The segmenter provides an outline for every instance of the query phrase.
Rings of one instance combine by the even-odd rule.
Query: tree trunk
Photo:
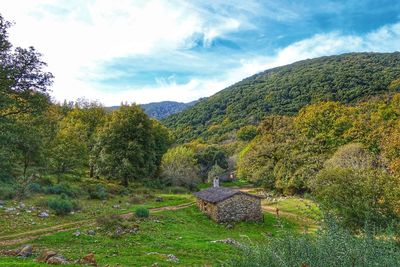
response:
[[[94,174],[94,168],[93,164],[90,164],[90,168],[89,177],[92,178],[93,178]]]
[[[129,185],[129,181],[127,177],[124,177],[123,181],[123,185],[126,187],[130,186]]]

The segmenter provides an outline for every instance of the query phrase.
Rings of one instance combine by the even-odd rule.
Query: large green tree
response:
[[[27,176],[31,166],[39,162],[43,144],[42,140],[42,136],[38,127],[38,116],[44,112],[50,103],[48,93],[53,77],[51,73],[44,71],[46,65],[41,59],[41,55],[32,47],[26,49],[18,47],[14,48],[8,38],[8,30],[11,24],[0,15],[0,163],[0,176],[7,179]]]
[[[48,88],[52,82],[52,74],[44,71],[45,63],[41,60],[41,56],[32,46],[27,49],[18,47],[14,49],[8,38],[7,30],[12,25],[0,15],[0,119],[13,116],[18,114],[27,113],[31,114],[43,111],[49,103]]]
[[[103,128],[99,132],[95,150],[99,154],[96,162],[96,166],[98,173],[112,179],[120,180],[127,187],[130,181],[139,180],[146,178],[150,178],[155,175],[160,152],[156,148],[156,140],[154,130],[154,124],[138,105],[133,104],[131,105],[123,105],[117,110],[113,111]],[[156,139],[159,147],[162,140]],[[156,126],[157,130],[161,129]]]

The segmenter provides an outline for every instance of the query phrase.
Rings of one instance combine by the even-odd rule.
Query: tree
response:
[[[14,49],[8,39],[7,29],[12,25],[0,15],[0,118],[3,118],[27,113],[31,114],[41,112],[49,105],[48,88],[52,83],[52,73],[42,71],[46,65],[41,59],[41,55],[32,47],[25,49],[18,47]]]
[[[88,152],[84,137],[85,137],[84,125],[80,124],[68,124],[65,120],[61,121],[61,126],[55,138],[51,144],[50,155],[49,154],[50,167],[51,171],[57,175],[57,182],[59,183],[62,175],[67,173],[71,173],[76,172],[85,166],[88,160]]]
[[[156,120],[153,119],[151,120],[152,124],[152,130],[154,139],[155,159],[155,163],[157,167],[161,166],[162,157],[167,151],[170,146],[173,142],[173,139],[169,130],[164,126]],[[157,174],[158,175],[161,170],[160,170],[158,167]]]
[[[375,165],[375,161],[372,155],[358,144],[349,144],[341,148],[326,162],[325,167],[316,177],[312,185],[314,193],[324,209],[336,215],[341,222],[348,227],[355,229],[359,229],[363,227],[366,221],[384,227],[391,223],[400,219],[400,215],[398,212],[400,208],[400,181]]]
[[[106,118],[106,111],[102,105],[97,102],[90,102],[83,99],[79,99],[75,104],[73,108],[68,112],[63,120],[64,127],[75,128],[80,130],[80,137],[86,147],[86,150],[89,156],[84,164],[89,168],[89,177],[94,177],[94,166],[96,159],[97,155],[94,150],[94,148],[96,141],[96,135],[98,130],[102,127],[105,122]]]
[[[209,146],[204,146],[196,153],[195,157],[199,165],[200,169],[200,175],[203,179],[207,179],[208,172],[209,172],[212,167],[216,164],[220,166],[221,168],[226,169],[228,168],[228,164],[226,152],[222,149],[219,147],[215,145],[207,145]]]
[[[239,129],[237,133],[237,137],[239,140],[246,141],[251,141],[257,134],[257,127],[252,125],[247,125],[249,126],[245,126]]]
[[[190,189],[194,189],[197,184],[201,181],[198,175],[199,168],[196,161],[194,152],[190,149],[183,146],[178,146],[167,151],[167,153],[163,156],[162,161],[161,167],[162,173],[162,177],[168,184],[176,186],[184,186]]]
[[[213,178],[219,177],[219,176],[224,174],[225,172],[226,174],[226,170],[222,168],[217,164],[215,164],[210,170],[208,173],[208,181],[211,182],[215,179]]]
[[[139,106],[132,104],[131,106],[127,105],[123,105],[117,110],[113,111],[104,126],[99,132],[96,147],[98,158],[96,161],[96,167],[98,173],[112,179],[116,179],[121,181],[123,185],[128,186],[130,181],[138,180],[154,176],[157,169],[157,156],[155,148],[155,140],[153,132],[153,126],[151,121]]]

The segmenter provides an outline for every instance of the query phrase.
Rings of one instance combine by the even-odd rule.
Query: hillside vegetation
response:
[[[400,53],[355,53],[324,57],[297,62],[293,64],[264,71],[235,84],[208,98],[199,102],[194,106],[180,113],[170,116],[163,121],[166,126],[174,129],[179,142],[183,142],[198,138],[214,141],[221,141],[230,137],[227,133],[249,124],[257,124],[267,115],[273,114],[284,115],[293,115],[306,105],[321,101],[338,101],[342,103],[353,103],[370,96],[380,94],[388,90],[390,83],[400,76]]]

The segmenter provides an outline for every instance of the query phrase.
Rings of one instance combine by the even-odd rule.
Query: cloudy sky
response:
[[[73,100],[82,97],[100,101],[107,105],[116,105],[125,102],[143,103],[170,100],[185,102],[210,95],[248,76],[271,67],[283,65],[307,58],[357,51],[391,52],[400,50],[400,1],[390,0],[325,0],[261,0],[196,0],[188,1],[163,0],[0,0],[0,13],[8,20],[14,21],[15,25],[10,30],[10,39],[14,45],[25,47],[32,45],[42,53],[50,71],[55,75],[55,82],[52,88],[52,95],[56,101]]]

